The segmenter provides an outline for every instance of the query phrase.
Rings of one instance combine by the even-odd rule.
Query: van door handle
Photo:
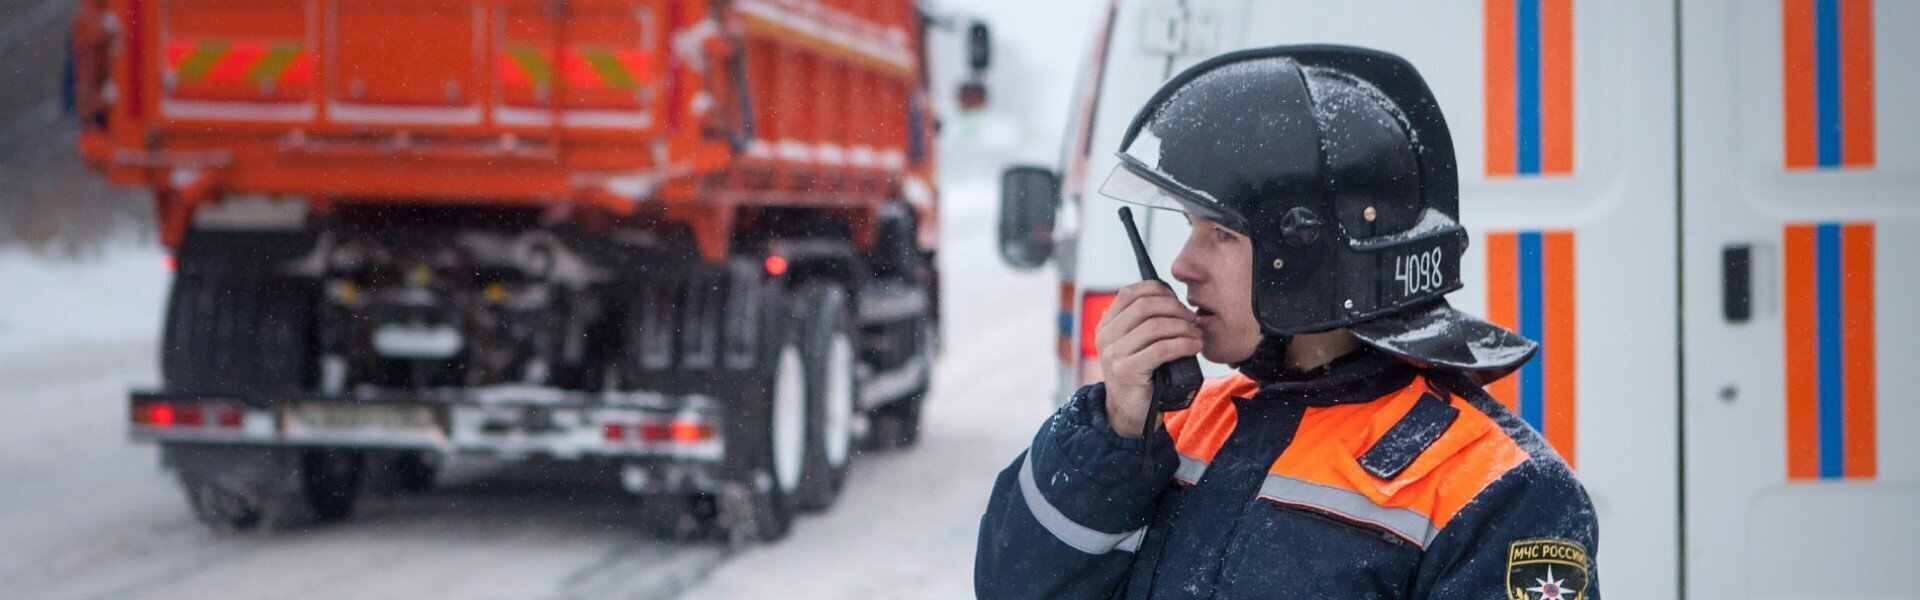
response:
[[[1722,253],[1722,306],[1724,319],[1732,323],[1744,323],[1750,321],[1753,315],[1753,248],[1747,244],[1732,244],[1724,247]]]

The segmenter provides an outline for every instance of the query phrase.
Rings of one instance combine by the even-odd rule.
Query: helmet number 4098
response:
[[[1445,279],[1442,273],[1442,249],[1437,247],[1425,252],[1397,257],[1395,264],[1395,281],[1402,283],[1403,296],[1411,296],[1441,288],[1444,284]]]

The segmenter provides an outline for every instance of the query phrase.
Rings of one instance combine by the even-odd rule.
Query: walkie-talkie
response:
[[[1189,406],[1200,388],[1203,378],[1196,356],[1185,356],[1164,363],[1155,368],[1151,376],[1153,392],[1142,433],[1143,437],[1140,449],[1143,478],[1151,477],[1150,456],[1155,433],[1162,412],[1182,410]],[[1120,207],[1119,216],[1129,237],[1142,279],[1155,281],[1171,290],[1171,286],[1159,278],[1128,207]]]

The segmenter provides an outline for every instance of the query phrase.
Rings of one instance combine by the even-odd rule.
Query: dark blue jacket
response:
[[[976,562],[976,593],[983,598],[1429,598],[1486,600],[1599,597],[1594,562],[1598,535],[1590,500],[1571,472],[1537,434],[1477,387],[1456,374],[1419,371],[1385,355],[1369,354],[1307,379],[1257,383],[1243,375],[1208,382],[1189,409],[1166,415],[1148,455],[1150,475],[1143,476],[1138,440],[1122,439],[1105,423],[1103,386],[1082,387],[1042,428],[1027,451],[1000,475],[982,523]]]

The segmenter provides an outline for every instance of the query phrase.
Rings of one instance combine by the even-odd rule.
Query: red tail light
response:
[[[670,426],[670,432],[672,440],[679,443],[694,443],[708,440],[713,437],[713,430],[709,425],[685,421],[675,421]]]
[[[717,436],[713,425],[695,420],[654,421],[650,420],[636,423],[608,423],[603,425],[605,442],[612,444],[690,444],[711,441]]]
[[[153,403],[145,406],[144,415],[144,424],[163,427],[170,426],[176,424],[176,412],[171,404],[163,403]]]
[[[663,423],[649,423],[639,426],[639,435],[642,441],[650,443],[655,443],[669,441],[672,437],[672,430],[669,424]]]
[[[245,408],[237,404],[224,402],[205,402],[162,400],[136,402],[132,407],[131,418],[134,425],[161,428],[188,428],[217,427],[225,429],[237,429],[244,425]]]
[[[240,408],[232,406],[223,406],[217,412],[217,424],[222,427],[229,428],[236,428],[242,425],[244,414]]]
[[[182,404],[174,407],[176,424],[183,426],[197,426],[201,425],[205,422],[203,406],[197,404]]]

